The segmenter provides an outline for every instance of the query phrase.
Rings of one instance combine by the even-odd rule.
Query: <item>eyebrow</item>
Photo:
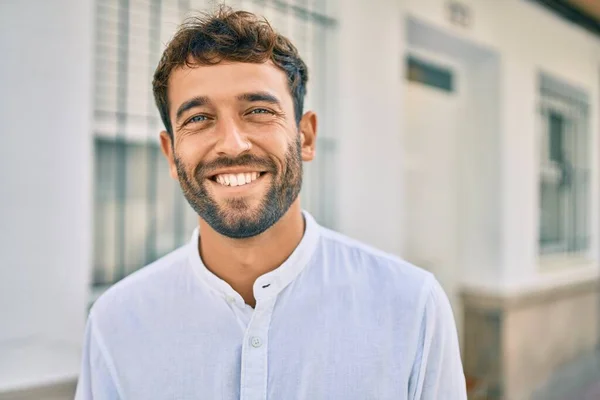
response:
[[[196,107],[200,107],[210,103],[210,100],[205,96],[198,96],[184,102],[178,109],[176,115],[176,121],[179,121],[182,115],[187,111],[191,109]]]
[[[279,106],[281,106],[280,102],[275,96],[270,94],[266,92],[251,92],[249,93],[245,93],[238,96],[237,95],[237,99],[241,101],[252,102],[265,102],[273,104]]]

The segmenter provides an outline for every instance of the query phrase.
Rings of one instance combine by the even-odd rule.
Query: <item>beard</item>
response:
[[[182,191],[186,199],[195,212],[217,232],[227,237],[238,239],[248,238],[261,234],[281,219],[299,195],[302,184],[303,173],[302,168],[300,134],[296,140],[290,144],[285,155],[284,170],[278,173],[277,166],[273,160],[266,158],[262,158],[249,154],[244,154],[235,158],[222,157],[208,163],[200,163],[194,169],[192,174],[188,174],[181,159],[175,153],[174,158]],[[241,167],[256,167],[269,173],[271,177],[270,184],[265,195],[260,201],[259,205],[252,210],[248,200],[242,197],[225,199],[221,205],[210,195],[205,183],[211,172],[219,168]]]

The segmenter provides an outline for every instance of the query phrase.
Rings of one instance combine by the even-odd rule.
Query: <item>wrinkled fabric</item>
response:
[[[76,395],[77,400],[131,399],[316,400],[393,400],[415,399],[438,400],[466,400],[465,382],[452,310],[443,290],[431,274],[394,257],[319,226],[305,211],[306,228],[302,241],[290,257],[278,268],[258,278],[253,287],[257,303],[254,309],[245,304],[241,296],[204,266],[198,252],[199,233],[197,228],[189,243],[119,282],[102,295],[92,307],[87,324],[81,372]]]

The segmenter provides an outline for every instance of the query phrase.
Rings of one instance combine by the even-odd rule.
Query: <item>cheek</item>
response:
[[[286,169],[289,162],[288,157],[289,150],[292,146],[295,147],[295,141],[292,139],[288,139],[287,135],[280,134],[280,135],[270,137],[256,144],[263,150],[277,165],[278,170],[282,171]]]
[[[201,162],[205,159],[206,149],[199,143],[194,143],[194,141],[183,141],[180,143],[178,143],[175,149],[175,153],[179,159],[186,171],[193,170]]]

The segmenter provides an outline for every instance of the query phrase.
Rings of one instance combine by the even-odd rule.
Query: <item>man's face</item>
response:
[[[233,238],[248,238],[262,233],[280,219],[298,197],[302,181],[302,160],[309,161],[314,155],[314,145],[316,118],[313,113],[306,113],[301,120],[299,130],[295,120],[293,103],[285,73],[270,62],[260,64],[223,62],[216,65],[178,68],[170,75],[168,93],[174,138],[172,143],[166,132],[161,133],[162,148],[170,163],[172,176],[179,180],[185,197],[198,215],[220,234]]]

